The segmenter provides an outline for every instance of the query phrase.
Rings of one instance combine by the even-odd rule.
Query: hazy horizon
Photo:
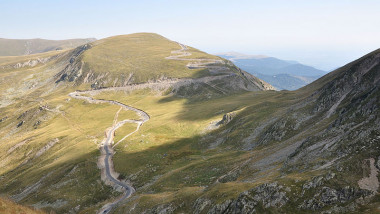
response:
[[[380,14],[376,12],[380,3],[373,0],[366,1],[338,0],[333,2],[325,0],[311,2],[298,0],[282,1],[278,0],[260,1],[213,1],[203,2],[198,0],[189,2],[164,0],[158,1],[99,1],[49,1],[39,0],[31,2],[23,0],[15,1],[4,0],[0,4],[4,11],[0,14],[1,38],[22,39],[40,38],[47,39],[95,38],[99,39],[115,35],[126,34],[138,32],[152,32],[160,34],[172,40],[178,41],[210,53],[226,52],[233,51],[255,55],[266,55],[286,60],[293,60],[328,71],[343,65],[363,55],[380,47],[380,28]]]

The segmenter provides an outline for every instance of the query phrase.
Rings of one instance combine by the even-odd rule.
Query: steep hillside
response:
[[[120,150],[114,160],[133,161],[133,157],[128,158],[122,157],[121,150],[144,159],[157,154],[158,158],[150,158],[142,163],[134,163],[130,166],[118,167],[119,171],[134,172],[129,178],[138,189],[137,193],[140,197],[134,198],[117,211],[136,213],[144,211],[150,213],[168,212],[173,213],[189,212],[198,213],[260,213],[264,212],[283,213],[321,213],[350,212],[373,213],[379,212],[378,178],[380,155],[378,148],[380,137],[379,87],[380,83],[380,49],[325,76],[312,84],[295,92],[255,92],[228,99],[240,107],[229,109],[226,100],[215,100],[202,104],[213,110],[191,120],[187,113],[180,113],[178,119],[186,119],[200,122],[212,112],[222,111],[229,112],[216,124],[224,124],[212,131],[191,139],[174,141],[171,145],[154,147],[141,151],[141,147],[147,147],[152,141],[149,137],[139,137],[127,144],[134,148]],[[187,109],[198,112],[201,108],[195,103],[188,104]],[[146,102],[138,98],[136,105],[143,107]],[[146,171],[140,172],[144,164],[150,164]],[[175,170],[169,170],[178,164],[185,164]],[[143,184],[149,183],[148,187]]]
[[[257,55],[259,56],[251,55],[247,55],[233,52],[231,53],[222,53],[217,55],[230,60],[238,66],[244,70],[266,81],[275,87],[280,90],[284,89],[289,90],[295,90],[304,86],[324,75],[326,72],[313,68],[313,67],[301,64],[295,61],[282,60],[272,57]]]
[[[97,40],[92,38],[84,39],[80,39],[58,40],[34,39],[6,39],[0,38],[0,56],[16,56],[27,55],[45,52],[57,50],[60,50],[74,48],[89,42]]]

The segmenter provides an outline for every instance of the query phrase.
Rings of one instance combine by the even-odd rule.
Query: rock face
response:
[[[56,83],[63,81],[73,82],[82,76],[82,63],[80,59],[81,54],[85,51],[91,48],[91,44],[86,44],[77,48],[72,51],[71,56],[69,60],[69,64],[60,72],[56,75],[57,78]]]
[[[302,144],[292,155],[287,162],[287,166],[318,164],[314,166],[323,168],[328,167],[339,159],[347,161],[354,160],[356,154],[364,153],[366,151],[376,151],[375,144],[379,141],[378,137],[380,132],[380,127],[375,124],[380,124],[379,110],[380,78],[380,51],[376,51],[328,75],[317,81],[326,83],[309,97],[307,103],[309,106],[309,121],[321,121],[321,119],[327,119],[334,118],[328,128],[309,136]],[[331,164],[316,163],[315,158],[322,157],[329,160]],[[308,109],[297,109],[297,112],[301,110],[305,111]],[[326,80],[336,77],[333,80],[329,81]]]
[[[299,91],[307,95],[299,102],[293,105],[281,116],[269,122],[262,128],[258,129],[254,137],[246,138],[258,145],[264,146],[273,143],[294,142],[293,137],[306,136],[299,142],[295,142],[291,150],[285,153],[284,163],[281,168],[282,177],[290,173],[300,173],[307,174],[311,172],[330,170],[327,174],[314,177],[304,182],[299,182],[292,185],[300,188],[292,189],[291,194],[286,191],[290,186],[268,183],[240,194],[238,198],[227,200],[222,203],[215,204],[211,198],[199,198],[194,205],[195,213],[241,213],[268,212],[275,210],[282,212],[289,209],[307,213],[312,212],[324,212],[328,213],[353,211],[361,206],[377,200],[374,196],[378,194],[379,182],[378,173],[380,168],[379,151],[378,147],[380,139],[380,49],[329,74]],[[240,174],[244,174],[244,169],[240,169],[231,172],[220,178],[219,182],[232,182],[238,180]],[[221,123],[229,122],[233,128],[229,129],[225,132],[236,129],[237,121],[232,120],[233,116],[226,114]],[[278,157],[275,161],[281,161]]]
[[[197,214],[202,213],[215,214],[224,213],[241,214],[269,212],[269,210],[281,212],[282,208],[293,210],[298,210],[307,213],[315,211],[325,210],[326,207],[331,207],[331,210],[345,212],[354,210],[356,206],[356,201],[362,203],[363,199],[371,197],[372,193],[371,191],[360,189],[356,187],[346,186],[342,188],[337,188],[326,186],[329,182],[329,180],[334,179],[334,173],[329,173],[323,176],[317,176],[304,183],[301,189],[301,192],[296,192],[300,190],[291,191],[291,188],[280,185],[277,183],[266,183],[242,193],[235,199],[231,200],[232,199],[227,200],[222,203],[216,204],[210,199],[204,198],[198,198],[193,205],[193,213]],[[340,205],[348,205],[349,206],[342,206]]]
[[[316,194],[310,199],[304,201],[299,207],[299,208],[307,210],[319,210],[327,206],[329,206],[339,204],[343,204],[358,198],[368,196],[369,192],[364,190],[360,190],[352,187],[347,186],[341,189],[335,189],[328,187],[323,187],[322,189],[318,190]]]
[[[214,205],[208,212],[208,214],[217,214],[221,213],[242,214],[256,213],[260,209],[275,208],[279,208],[285,205],[289,199],[286,197],[286,193],[283,186],[279,185],[276,183],[271,183],[267,184],[264,184],[257,187],[249,190],[239,195],[237,199],[233,200],[228,200],[221,204]],[[200,201],[202,200],[197,200],[194,206],[196,211],[195,213],[200,213],[210,202],[206,200]]]
[[[230,113],[226,113],[223,117],[224,118],[215,125],[223,125],[227,124],[236,116],[236,112],[228,112]]]

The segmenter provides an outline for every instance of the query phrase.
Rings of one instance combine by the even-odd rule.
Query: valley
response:
[[[230,61],[150,33],[140,33],[112,37],[85,44],[73,49],[16,57],[4,57],[0,59],[0,149],[0,192],[17,203],[35,207],[46,212],[67,213],[290,213],[352,212],[377,213],[379,205],[377,173],[380,169],[379,124],[380,50],[375,51],[330,73],[302,88],[294,91],[275,91],[273,86],[237,67]],[[35,60],[39,63],[26,63]]]
[[[103,180],[107,183],[107,180],[111,181],[113,186],[117,186],[125,189],[125,192],[121,198],[114,202],[109,204],[106,204],[99,213],[107,213],[116,205],[127,198],[129,198],[134,191],[133,187],[117,179],[117,174],[114,170],[112,159],[113,154],[112,147],[115,131],[126,123],[137,123],[137,129],[125,136],[127,136],[139,130],[140,126],[145,122],[149,120],[149,116],[143,111],[114,101],[108,100],[98,100],[88,97],[81,95],[82,93],[74,92],[69,94],[70,97],[77,99],[82,99],[87,101],[87,102],[96,104],[103,103],[108,103],[121,106],[122,109],[126,110],[130,110],[136,112],[143,120],[131,120],[127,119],[119,122],[110,127],[106,131],[106,139],[100,144],[102,145],[101,150],[102,155],[100,156],[99,161],[102,168],[102,177],[104,176]],[[120,110],[115,114],[115,119],[116,121]]]

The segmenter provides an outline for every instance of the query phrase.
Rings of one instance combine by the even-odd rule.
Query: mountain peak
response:
[[[153,33],[134,33],[136,34],[120,35],[99,40],[86,47],[79,47],[71,52],[70,64],[57,75],[57,83],[64,81],[73,82],[78,85],[85,84],[89,85],[93,88],[124,86],[132,84],[138,84],[161,81],[171,81],[175,79],[181,79],[217,78],[221,81],[230,80],[225,86],[236,83],[229,93],[238,90],[260,90],[273,89],[273,87],[266,83],[241,70],[229,61],[168,39],[160,35]],[[233,78],[238,81],[232,81]]]

